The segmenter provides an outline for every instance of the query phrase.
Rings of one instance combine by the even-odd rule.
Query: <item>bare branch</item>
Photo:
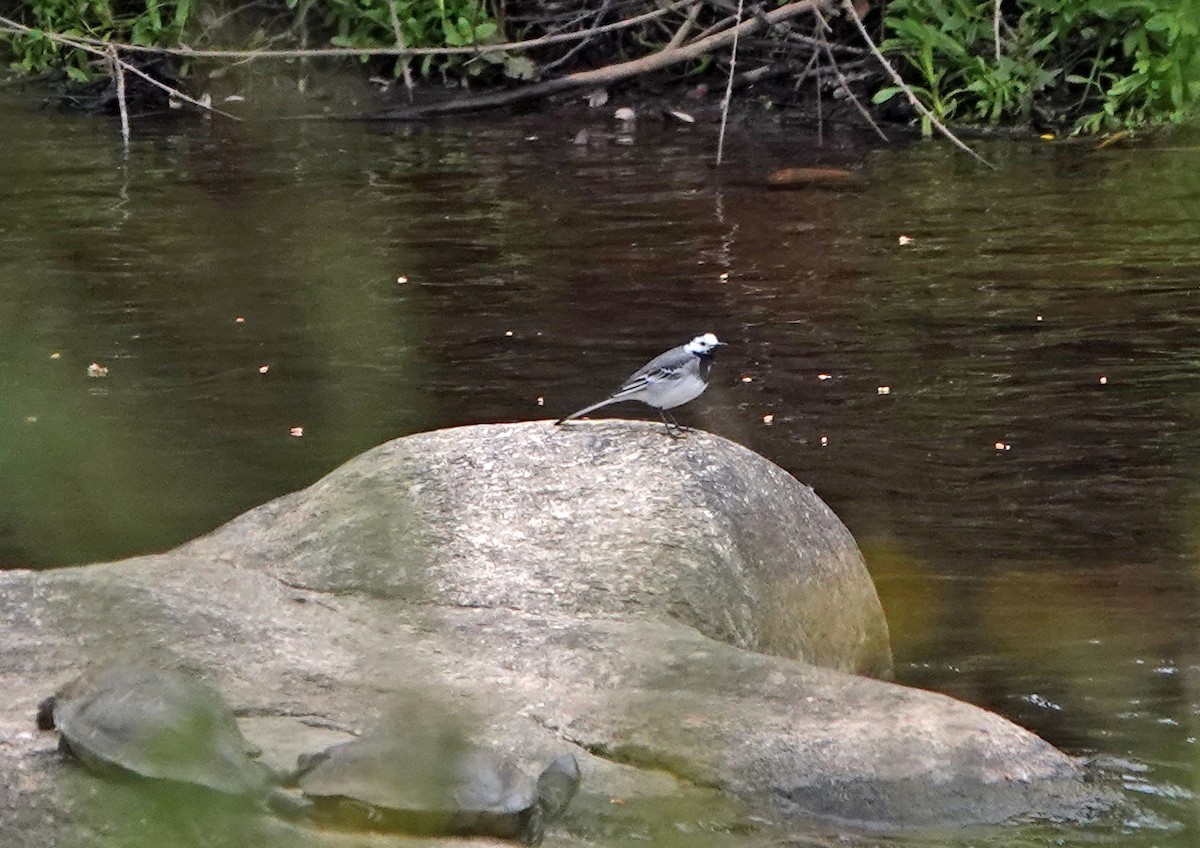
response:
[[[691,7],[687,16],[684,21],[674,34],[664,49],[675,49],[681,46],[686,40],[695,24],[703,4],[697,3]]]
[[[130,125],[126,99],[124,71],[122,67],[115,46],[110,46],[108,52],[109,64],[116,83],[118,106],[121,123],[122,137],[124,149],[128,151],[130,140]]]
[[[722,111],[716,159],[716,164],[718,168],[722,164],[724,141],[729,107],[732,99],[733,83],[737,57],[738,39],[743,10],[743,0],[738,0],[736,16],[739,25],[735,27],[733,44],[731,50],[730,64],[726,90],[722,103]],[[820,12],[814,9],[817,14]]]
[[[993,7],[993,31],[995,60],[999,62],[1001,58],[1001,38],[1000,34],[1001,24],[1001,0],[994,0]]]
[[[826,35],[826,31],[831,29],[819,9],[813,11],[821,25],[819,29],[819,41],[822,49],[839,81],[841,87],[846,93],[856,108],[882,140],[890,144],[890,140],[852,90],[849,82],[841,70],[833,53],[830,49]]]
[[[593,15],[593,22],[592,33],[572,47],[557,59],[545,65],[541,69],[543,73],[556,68],[564,64],[581,51],[591,42],[597,33],[594,31],[599,22],[607,12],[612,0],[604,0],[600,9]],[[692,8],[699,9],[699,3]]]

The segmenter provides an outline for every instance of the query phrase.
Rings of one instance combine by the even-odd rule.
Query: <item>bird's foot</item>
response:
[[[669,425],[665,425],[665,434],[673,439],[678,440],[685,439],[691,431],[691,428],[684,427],[679,425]]]

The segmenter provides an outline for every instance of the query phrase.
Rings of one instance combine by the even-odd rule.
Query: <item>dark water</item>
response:
[[[7,92],[0,143],[0,565],[43,568],[167,549],[264,500],[308,484],[355,454],[388,438],[436,427],[557,416],[595,399],[649,357],[706,329],[730,342],[713,388],[680,417],[751,446],[817,489],[860,540],[890,618],[900,681],[946,692],[1000,712],[1074,753],[1100,756],[1125,782],[1143,809],[1104,826],[916,836],[907,844],[1194,846],[1196,838],[1197,587],[1200,525],[1200,134],[1183,132],[1132,148],[1090,152],[1081,146],[1009,143],[984,148],[1001,168],[989,173],[943,147],[925,144],[867,155],[861,191],[768,192],[762,180],[773,167],[854,162],[859,151],[817,150],[798,128],[730,137],[730,164],[714,173],[712,127],[668,127],[649,119],[622,136],[600,116],[575,124],[535,117],[403,129],[303,122],[139,121],[126,159],[111,121],[33,110]],[[572,143],[580,126],[591,127],[590,144]],[[92,361],[109,368],[106,378],[87,377]]]

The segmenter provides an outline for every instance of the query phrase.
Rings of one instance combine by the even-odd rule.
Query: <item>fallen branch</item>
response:
[[[349,117],[368,120],[411,120],[430,116],[461,113],[502,107],[584,87],[604,86],[694,59],[730,44],[741,35],[753,32],[763,25],[760,17],[751,17],[737,26],[671,50],[663,50],[637,59],[572,74],[515,89],[420,106],[389,109],[380,112]],[[779,7],[763,16],[770,23],[788,19],[826,4],[829,0],[800,0]]]
[[[926,118],[933,126],[956,146],[987,167],[993,170],[997,167],[985,159],[963,142],[940,121],[932,113],[919,99],[875,44],[854,7],[852,0],[841,0],[843,9],[855,25],[871,52],[891,78],[896,86],[905,94],[912,106]]]

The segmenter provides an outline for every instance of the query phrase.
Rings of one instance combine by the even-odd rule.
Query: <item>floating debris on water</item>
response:
[[[108,368],[96,362],[92,362],[86,369],[87,376],[91,378],[102,378],[107,376],[109,372]]]

